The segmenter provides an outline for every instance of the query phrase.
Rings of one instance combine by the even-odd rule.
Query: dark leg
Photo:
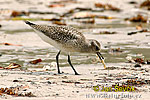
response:
[[[59,60],[59,55],[61,51],[60,50],[56,56],[56,59],[58,71],[58,74],[62,74],[60,72],[59,66],[59,63],[58,58]]]
[[[75,73],[75,75],[79,75],[76,71],[71,63],[70,56],[68,54],[68,61],[70,65]]]

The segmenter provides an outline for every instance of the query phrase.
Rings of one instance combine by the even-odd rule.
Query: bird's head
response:
[[[100,43],[96,40],[92,39],[87,40],[89,41],[89,43],[91,50],[92,53],[96,53],[99,58],[100,59],[104,66],[104,68],[106,68],[105,61],[104,63],[104,58],[100,52],[101,48],[101,47]]]
[[[101,50],[101,46],[99,42],[98,41],[93,39],[89,39],[90,44],[89,42],[90,45],[91,51],[93,53],[99,52]]]

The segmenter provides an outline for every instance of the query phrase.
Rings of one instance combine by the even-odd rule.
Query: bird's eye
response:
[[[98,46],[96,46],[96,51],[100,50]]]

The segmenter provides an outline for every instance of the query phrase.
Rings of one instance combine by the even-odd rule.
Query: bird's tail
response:
[[[28,21],[24,21],[25,23],[31,26],[33,25],[37,25]]]
[[[31,27],[36,30],[41,31],[41,27],[43,26],[39,25],[38,25],[28,21],[24,21],[25,23]]]
[[[48,28],[47,26],[43,25],[39,25],[32,23],[28,21],[24,21],[25,23],[32,27],[35,31],[39,31],[43,33],[46,33]]]

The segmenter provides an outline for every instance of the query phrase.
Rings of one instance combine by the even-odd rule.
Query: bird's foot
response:
[[[75,75],[80,75],[82,74],[75,73]]]
[[[58,74],[63,74],[60,72],[58,72]]]
[[[65,72],[61,71],[63,72],[58,71],[58,74],[63,74]]]

